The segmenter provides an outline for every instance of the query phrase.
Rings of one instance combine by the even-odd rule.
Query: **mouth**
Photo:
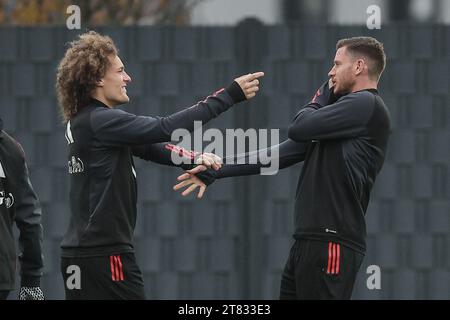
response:
[[[122,86],[122,90],[126,93],[127,91],[126,86]]]

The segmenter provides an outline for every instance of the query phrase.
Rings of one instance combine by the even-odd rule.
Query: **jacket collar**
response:
[[[375,94],[378,94],[378,90],[374,88],[369,88],[365,89],[362,89],[351,93],[355,93],[364,91],[368,91]]]
[[[91,99],[91,104],[98,106],[104,107],[107,108],[111,108],[107,106],[107,105],[100,101],[96,99],[92,98]]]

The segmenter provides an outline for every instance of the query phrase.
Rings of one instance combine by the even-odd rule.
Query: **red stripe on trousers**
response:
[[[332,256],[332,268],[331,273],[334,274],[335,274],[336,258],[336,244],[333,243]]]
[[[110,265],[111,271],[112,281],[116,281],[115,277],[114,266],[114,257],[112,256],[110,256]]]
[[[115,273],[116,281],[119,281],[120,280],[120,276],[118,262],[118,256],[114,256],[115,268]]]
[[[337,259],[336,274],[339,274],[340,262],[340,246],[341,245],[337,244]]]
[[[333,243],[329,242],[328,251],[328,257],[327,274],[329,274],[330,273],[331,263],[332,248],[332,244]]]
[[[119,254],[118,259],[120,274],[120,280],[123,281],[124,279],[123,271],[123,267],[121,259],[121,257]]]

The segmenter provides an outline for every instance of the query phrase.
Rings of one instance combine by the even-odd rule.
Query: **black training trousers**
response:
[[[10,292],[11,291],[1,290],[0,293],[0,300],[6,300]]]
[[[145,299],[144,284],[142,274],[137,264],[133,253],[124,253],[105,256],[89,257],[77,257],[73,258],[61,257],[61,270],[64,282],[66,300],[114,300],[118,299],[131,300],[138,300]]]
[[[280,299],[284,300],[295,299],[350,299],[357,274],[362,262],[364,255],[338,243],[313,240],[297,239],[291,248],[289,257],[282,275],[280,291]]]

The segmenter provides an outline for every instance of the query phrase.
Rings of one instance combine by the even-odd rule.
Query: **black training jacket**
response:
[[[235,103],[245,100],[245,95],[235,81],[227,89],[222,89],[195,105],[166,117],[137,116],[118,109],[110,108],[96,100],[84,107],[67,123],[66,134],[69,149],[68,160],[68,169],[70,176],[70,204],[71,216],[69,228],[62,242],[62,257],[75,257],[105,255],[115,253],[132,252],[134,247],[133,236],[136,220],[136,207],[137,197],[136,174],[132,156],[173,166],[171,155],[173,151],[181,156],[193,159],[193,153],[163,142],[171,141],[171,135],[178,127],[193,131],[195,121],[206,123],[231,107]]]
[[[294,216],[295,230],[294,237],[319,240],[337,241],[364,254],[366,233],[365,215],[374,181],[384,162],[390,128],[390,116],[385,104],[374,88],[347,94],[328,106],[326,100],[316,96],[313,100],[298,112],[288,130],[288,140],[270,148],[273,151],[278,148],[280,170],[301,161],[304,163],[297,185]],[[255,174],[260,174],[261,163],[251,164],[250,159],[258,156],[261,150],[233,157],[235,162],[240,158],[245,158],[246,164],[225,164],[219,171],[208,170],[198,175],[208,184],[219,178]],[[224,164],[230,161],[225,157]]]
[[[19,254],[21,281],[21,286],[39,286],[43,268],[42,244],[43,238],[43,232],[41,224],[41,210],[39,201],[32,187],[29,177],[23,150],[19,143],[3,131],[3,123],[0,118],[0,290],[10,291],[15,289],[16,255],[16,249],[13,231],[13,223],[15,222],[20,232],[19,241],[20,254]]]

